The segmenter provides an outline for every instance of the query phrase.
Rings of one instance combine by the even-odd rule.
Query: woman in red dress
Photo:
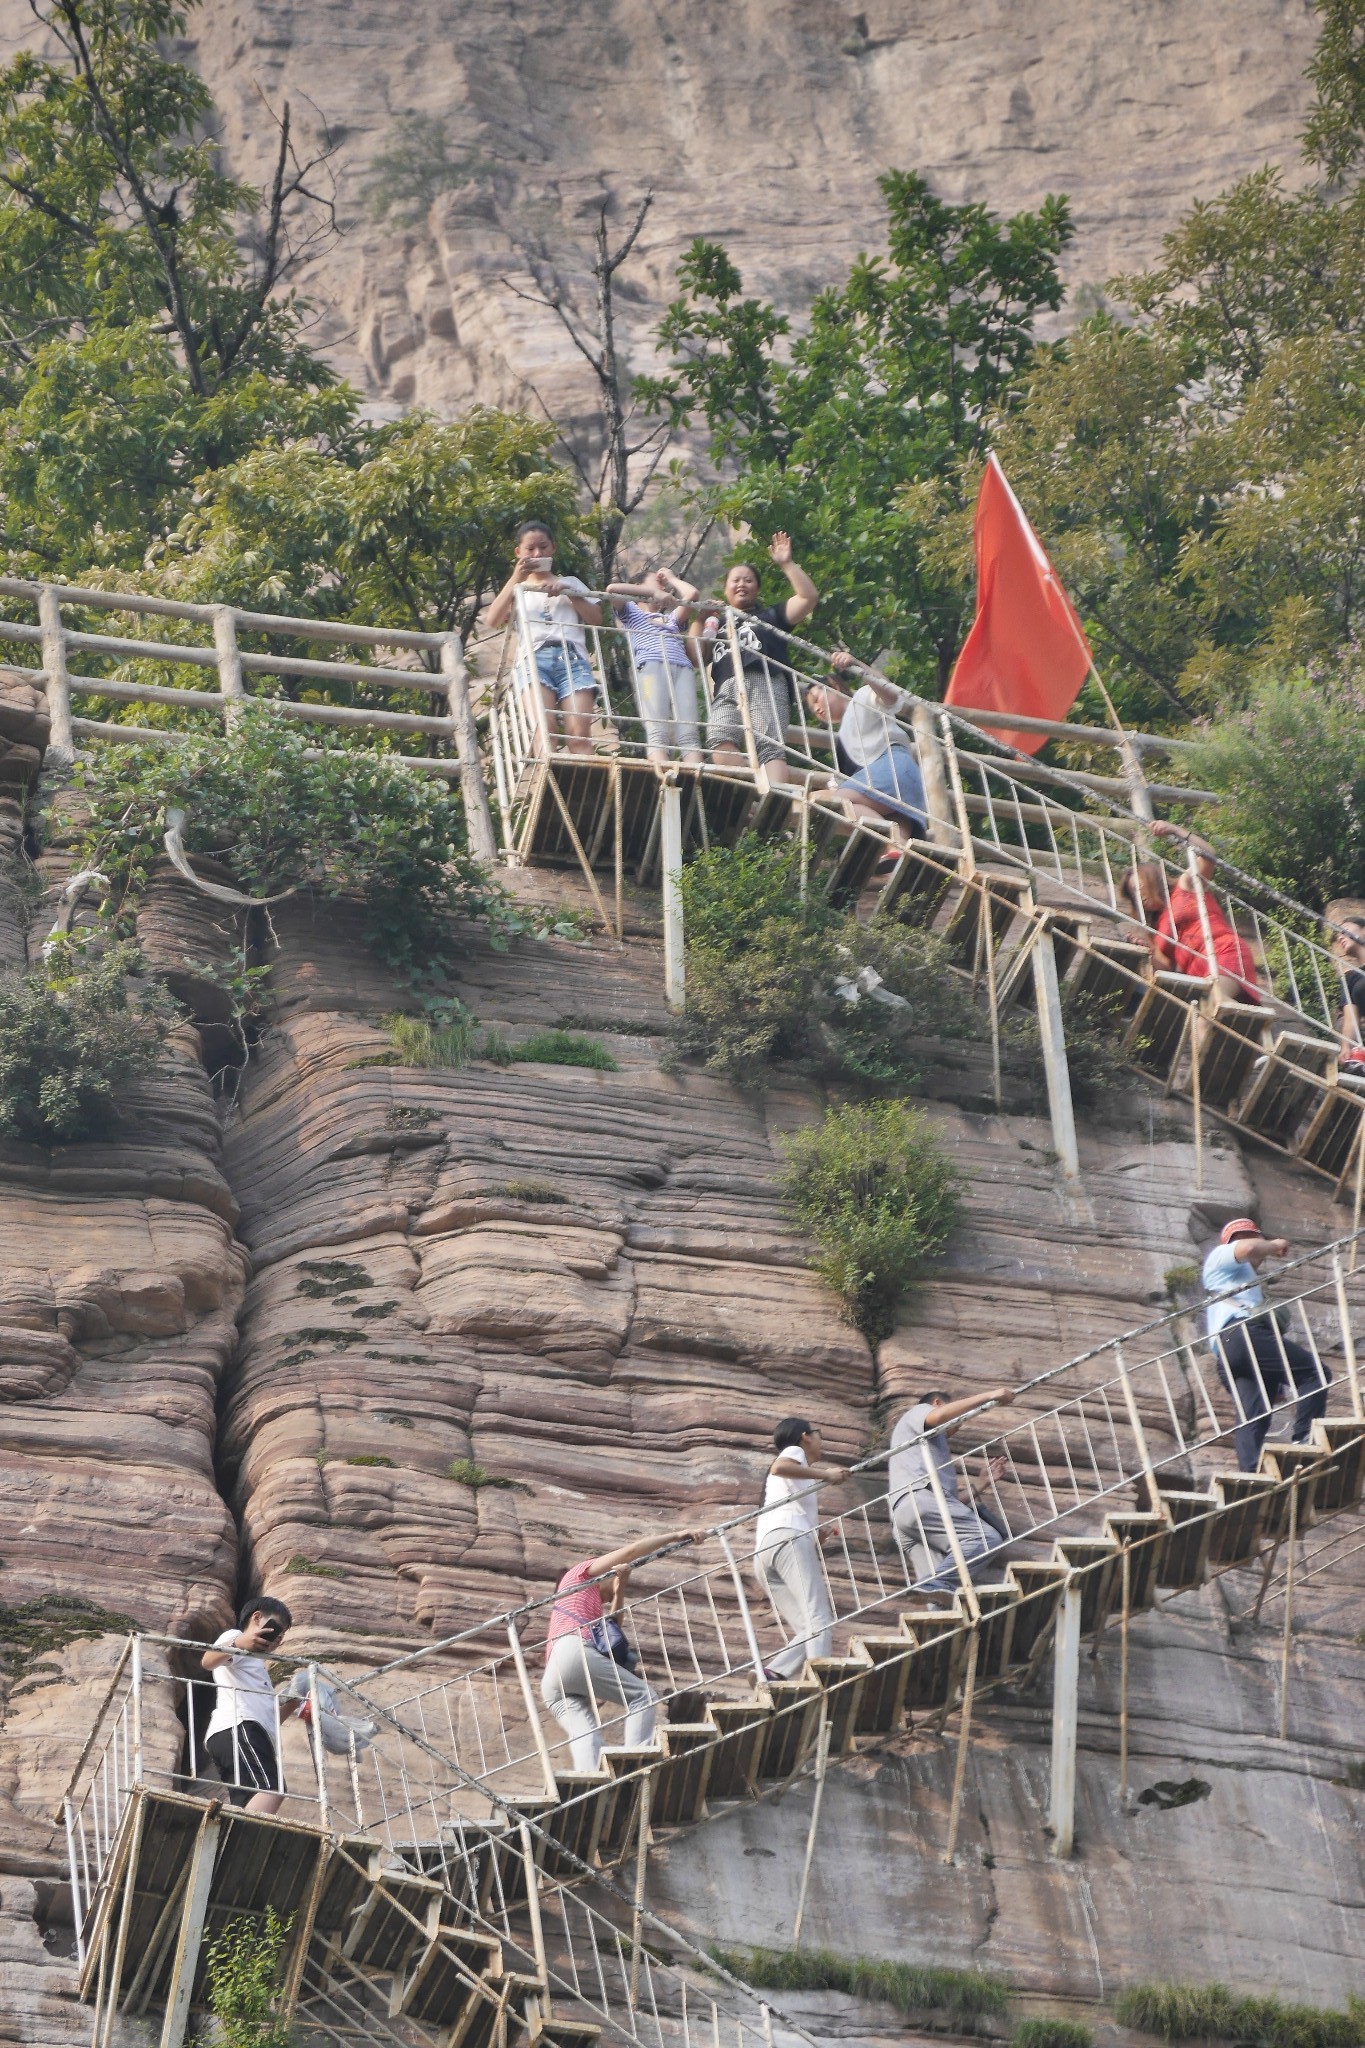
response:
[[[1244,939],[1237,932],[1210,886],[1214,870],[1213,852],[1208,842],[1184,828],[1159,820],[1151,827],[1154,836],[1194,848],[1199,883],[1189,871],[1170,883],[1155,863],[1141,863],[1136,883],[1157,964],[1192,977],[1212,979],[1218,995],[1224,1001],[1257,1003],[1261,1000],[1254,959]]]

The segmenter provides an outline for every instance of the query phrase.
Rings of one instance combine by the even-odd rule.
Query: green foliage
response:
[[[38,1145],[69,1142],[97,1135],[115,1119],[119,1090],[153,1071],[179,1010],[161,983],[129,980],[140,961],[133,945],[112,945],[100,955],[66,943],[54,948],[43,968],[0,976],[0,1136]]]
[[[107,1611],[79,1597],[53,1594],[10,1606],[0,1603],[0,1675],[9,1680],[21,1677],[39,1657],[56,1653],[75,1641],[95,1638],[107,1634],[128,1634],[139,1626],[125,1614]]]
[[[786,1949],[713,1947],[712,1953],[726,1969],[755,1987],[791,1990],[837,1990],[856,1997],[887,2003],[907,2017],[934,2012],[951,2031],[972,2032],[979,2021],[998,2016],[1006,2010],[1008,1994],[1003,1982],[983,1972],[848,1956],[823,1948]]]
[[[482,1489],[530,1491],[520,1482],[491,1474],[480,1464],[470,1458],[459,1458],[450,1463],[447,1474],[450,1479],[475,1491]]]
[[[843,1301],[848,1318],[873,1342],[890,1333],[896,1308],[930,1259],[941,1250],[960,1212],[960,1178],[930,1121],[907,1104],[894,1100],[830,1109],[820,1125],[802,1130],[785,1140],[784,1191],[801,1225],[819,1247],[817,1270]]]
[[[1121,1993],[1114,2006],[1118,2024],[1171,2041],[1206,2039],[1236,2042],[1243,2048],[1357,2048],[1365,2039],[1365,1999],[1351,1997],[1348,2012],[1289,2003],[1272,1997],[1241,1996],[1220,1983],[1201,1986],[1179,1983],[1133,1986]]]
[[[618,1070],[618,1062],[610,1052],[595,1039],[577,1033],[556,1029],[548,1029],[534,1034],[512,1050],[513,1062],[568,1065],[613,1072]]]
[[[1330,179],[1341,179],[1358,161],[1365,144],[1365,0],[1313,0],[1322,25],[1318,45],[1306,75],[1315,89],[1315,98],[1303,139],[1305,156],[1319,164]]]
[[[335,1580],[345,1580],[350,1575],[342,1569],[311,1560],[297,1553],[292,1555],[283,1568],[285,1575],[300,1575]],[[318,1456],[319,1465],[331,1454],[319,1451]]]
[[[1011,2036],[1011,2048],[1093,2048],[1094,2035],[1092,2029],[1083,2023],[1059,2018],[1031,2018],[1016,2023]]]
[[[1185,764],[1193,782],[1220,793],[1224,801],[1208,822],[1222,854],[1318,910],[1337,896],[1365,894],[1365,658],[1354,642],[1337,663],[1281,677],[1264,676],[1253,685],[1246,709],[1218,720],[1199,734],[1199,749]]]
[[[503,1184],[501,1188],[495,1191],[512,1200],[535,1205],[564,1205],[567,1201],[567,1196],[542,1182],[523,1180],[513,1180]]]
[[[345,1462],[350,1466],[365,1467],[376,1467],[393,1469],[394,1461],[390,1457],[380,1454],[357,1454],[346,1458]]]
[[[1058,261],[1073,232],[1065,200],[1049,196],[1039,210],[1001,221],[981,205],[947,205],[917,173],[891,172],[879,181],[889,214],[886,257],[859,256],[844,284],[818,295],[798,336],[769,303],[743,296],[742,277],[721,246],[698,240],[680,266],[681,295],[668,309],[658,334],[673,360],[669,375],[635,385],[644,402],[666,410],[675,424],[700,420],[710,431],[712,461],[739,474],[719,495],[721,509],[765,534],[785,528],[822,594],[822,619],[832,634],[892,644],[908,676],[940,685],[957,650],[972,603],[970,571],[932,561],[924,539],[944,508],[967,505],[987,443],[988,423],[1032,355],[1034,318],[1062,303]]]
[[[292,2024],[280,2005],[282,1963],[293,1918],[280,1916],[272,1906],[267,1908],[263,1921],[245,1913],[228,1921],[208,1947],[207,2006],[217,2024],[221,2048],[288,2048],[293,2036]]]
[[[299,1280],[295,1289],[296,1295],[312,1299],[337,1299],[347,1294],[372,1288],[376,1283],[363,1267],[352,1261],[338,1260],[305,1260],[300,1262],[299,1270],[305,1277]]]
[[[187,737],[171,745],[105,748],[78,769],[90,811],[81,857],[111,877],[108,912],[118,921],[133,909],[160,854],[168,809],[186,810],[185,848],[228,861],[243,891],[262,896],[306,885],[327,897],[363,899],[366,940],[387,965],[418,978],[453,948],[452,919],[480,917],[507,924],[504,895],[467,854],[461,800],[440,778],[424,776],[380,755],[327,746],[309,760],[312,737],[261,708],[253,708],[227,737]]]
[[[437,196],[482,175],[491,168],[487,159],[473,149],[453,152],[443,119],[410,112],[398,118],[384,147],[373,157],[362,189],[368,214],[375,220],[392,219],[398,227],[411,228],[421,226]]]
[[[475,1018],[455,1000],[445,1021],[435,1021],[429,1017],[391,1016],[384,1021],[400,1064],[407,1067],[432,1068],[459,1068],[465,1066],[473,1053]]]
[[[1240,695],[1248,669],[1266,658],[1301,659],[1333,647],[1354,631],[1365,556],[1365,491],[1354,456],[1365,424],[1365,275],[1358,257],[1365,229],[1365,189],[1286,191],[1279,172],[1266,168],[1192,209],[1164,242],[1162,262],[1142,275],[1112,280],[1107,290],[1140,317],[1130,326],[1103,311],[1036,359],[1021,397],[998,423],[996,448],[1088,626],[1117,703],[1132,725],[1189,714]],[[961,521],[956,538],[943,530],[935,545],[962,556],[969,538]]]
[[[300,161],[293,134],[283,135],[277,180],[264,196],[224,175],[212,103],[200,76],[166,54],[192,9],[170,0],[38,0],[46,55],[24,50],[0,72],[0,157],[6,172],[0,210],[0,490],[12,568],[43,574],[140,567],[149,541],[169,531],[191,504],[195,478],[262,444],[333,434],[353,415],[358,401],[303,342],[302,309],[286,292],[290,271],[331,231],[328,209],[313,199],[315,165]]]
[[[746,838],[730,848],[714,847],[682,871],[688,1002],[674,1033],[679,1048],[742,1085],[762,1086],[766,1064],[777,1060],[869,1082],[907,1084],[916,1077],[911,1044],[916,1037],[968,1036],[978,1027],[965,987],[951,972],[938,940],[885,919],[866,925],[830,907],[814,874],[802,900],[799,853],[788,844]],[[886,1004],[863,992],[855,1002],[838,993],[869,968],[905,1006]]]

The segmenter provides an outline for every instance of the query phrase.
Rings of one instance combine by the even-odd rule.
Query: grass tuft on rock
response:
[[[609,1072],[617,1071],[619,1064],[609,1050],[594,1039],[571,1031],[555,1028],[538,1032],[519,1044],[513,1044],[496,1031],[490,1030],[486,1035],[481,1057],[503,1067],[519,1063],[540,1063],[573,1066]]]
[[[1206,2040],[1234,2042],[1241,2048],[1360,2048],[1365,2041],[1365,1997],[1351,1996],[1347,2011],[1291,2003],[1272,1997],[1245,1996],[1217,1982],[1203,1986],[1184,1983],[1137,1984],[1122,1992],[1114,2005],[1115,2017],[1120,2025],[1170,2041]]]
[[[300,1575],[342,1581],[346,1580],[349,1576],[347,1572],[339,1568],[316,1562],[296,1553],[289,1560],[283,1568],[285,1575]]]
[[[504,1477],[493,1475],[473,1459],[463,1458],[452,1461],[448,1468],[448,1478],[475,1491],[485,1488],[500,1490],[528,1490],[521,1483]]]
[[[1004,2013],[1008,1995],[1006,1985],[983,1972],[846,1955],[824,1948],[785,1949],[713,1947],[711,1952],[723,1966],[755,1987],[791,1990],[836,1990],[858,1998],[888,2003],[905,2017],[933,2012],[953,2031],[970,2032],[977,2021]]]
[[[1093,2048],[1094,2037],[1092,2029],[1083,2023],[1062,2018],[1038,2017],[1019,2021],[1015,2026],[1011,2038],[1011,2048]]]
[[[440,1019],[394,1014],[384,1021],[399,1065],[410,1068],[457,1069],[466,1065],[474,1052],[475,1020],[461,1005],[447,1006],[447,1014]]]
[[[104,1609],[77,1596],[52,1594],[14,1605],[0,1604],[0,1677],[14,1678],[24,1673],[38,1657],[62,1651],[72,1642],[97,1638],[106,1634],[129,1634],[139,1626],[125,1614]]]

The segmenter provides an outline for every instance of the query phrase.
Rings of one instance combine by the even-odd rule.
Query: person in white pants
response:
[[[611,1655],[601,1583],[608,1579],[612,1611],[621,1604],[634,1562],[673,1543],[700,1544],[707,1531],[684,1531],[653,1535],[573,1565],[560,1578],[547,1632],[545,1673],[540,1694],[545,1706],[568,1735],[574,1771],[589,1773],[598,1771],[605,1741],[604,1718],[618,1741],[634,1748],[648,1742],[653,1732],[657,1698],[641,1674]]]
[[[757,1519],[754,1563],[756,1576],[789,1633],[789,1643],[762,1667],[765,1679],[787,1679],[799,1675],[808,1658],[823,1658],[831,1655],[835,1614],[817,1537],[818,1505],[816,1478],[819,1469],[842,1473],[846,1468],[823,1457],[818,1430],[802,1417],[787,1417],[777,1425],[772,1438],[777,1455],[767,1474],[762,1511]]]

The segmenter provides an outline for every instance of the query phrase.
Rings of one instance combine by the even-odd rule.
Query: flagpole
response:
[[[1138,752],[1122,724],[1102,677],[1092,659],[1088,672],[1100,693],[1119,740],[1119,750],[1129,788],[1130,806],[1136,816],[1147,825],[1154,823],[1154,810]]]

